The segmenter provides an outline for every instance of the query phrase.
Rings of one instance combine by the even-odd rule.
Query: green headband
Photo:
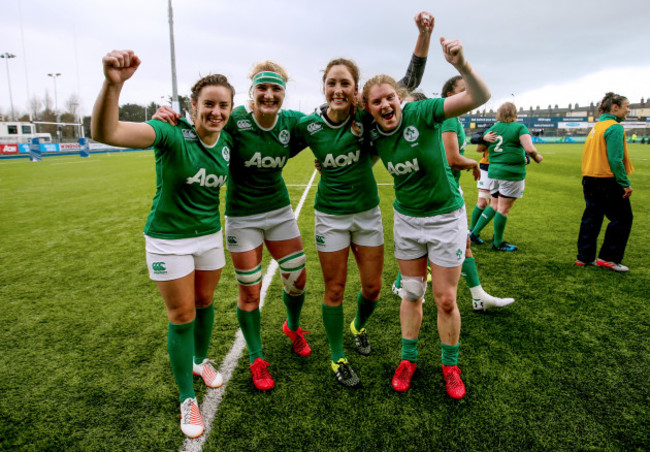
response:
[[[276,84],[286,89],[286,84],[284,78],[279,74],[275,72],[266,71],[264,72],[260,72],[255,75],[252,80],[252,87],[262,83],[269,83]]]

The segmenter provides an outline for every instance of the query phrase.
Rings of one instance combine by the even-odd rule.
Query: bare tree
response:
[[[78,118],[78,114],[80,107],[80,98],[76,93],[72,93],[68,99],[65,104],[66,113],[68,113],[74,118]],[[77,122],[77,119],[74,120]]]
[[[42,101],[36,97],[32,97],[32,98],[29,103],[29,112],[30,112],[33,119],[38,119],[40,116],[41,109],[43,105]]]

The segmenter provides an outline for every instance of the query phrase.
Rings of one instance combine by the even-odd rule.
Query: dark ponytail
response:
[[[612,92],[608,92],[601,101],[599,105],[598,110],[599,114],[610,113],[612,109],[613,105],[618,105],[620,108],[623,104],[623,102],[628,99],[621,95]]]

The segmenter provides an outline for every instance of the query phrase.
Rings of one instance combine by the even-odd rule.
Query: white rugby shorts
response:
[[[465,255],[467,236],[467,219],[465,207],[448,213],[427,217],[414,217],[401,214],[394,209],[394,238],[395,258],[403,260],[412,260],[420,258],[426,255],[431,262],[442,267],[456,267],[462,265]]]
[[[515,181],[503,180],[497,179],[493,179],[491,194],[494,196],[497,192],[500,195],[511,198],[522,198],[524,193],[525,185],[525,180]]]
[[[376,207],[360,213],[341,215],[336,215],[315,211],[315,235],[316,247],[318,251],[327,252],[332,252],[347,248],[352,243],[362,246],[375,247],[384,245],[383,227],[380,207]]]
[[[490,191],[492,187],[492,181],[493,180],[488,177],[488,170],[486,169],[481,168],[480,171],[481,175],[479,180],[477,182],[477,188],[479,189],[486,190]]]
[[[268,212],[248,216],[226,217],[226,248],[231,252],[243,252],[252,250],[258,248],[265,240],[274,241],[281,241],[300,237],[300,233],[294,213],[290,205]]]
[[[181,278],[196,270],[205,271],[218,270],[225,266],[225,260],[222,230],[205,236],[180,239],[164,239],[156,238],[145,235],[145,242],[146,260],[150,278],[155,281],[168,281]]]

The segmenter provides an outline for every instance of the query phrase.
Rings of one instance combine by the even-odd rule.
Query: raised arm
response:
[[[420,85],[425,68],[430,44],[431,35],[434,27],[435,19],[431,13],[427,12],[421,12],[415,15],[414,19],[419,32],[414,51],[405,75],[402,79],[398,81],[398,85],[405,87],[409,91],[411,91]]]
[[[119,121],[119,98],[124,82],[134,74],[140,64],[140,59],[130,50],[115,50],[102,57],[105,79],[94,106],[91,121],[91,134],[93,139],[110,145],[137,148],[144,148],[152,145],[155,140],[155,131],[151,126],[145,123],[138,123]]]
[[[444,104],[444,112],[446,118],[458,116],[480,106],[489,100],[491,95],[486,83],[482,78],[471,66],[466,60],[464,54],[462,44],[457,40],[447,40],[442,36],[440,40],[444,56],[447,61],[458,70],[465,83],[465,91],[446,98]]]
[[[520,143],[523,147],[526,153],[530,155],[537,163],[541,163],[543,159],[542,155],[538,153],[532,141],[532,138],[530,134],[524,134],[519,137]]]

